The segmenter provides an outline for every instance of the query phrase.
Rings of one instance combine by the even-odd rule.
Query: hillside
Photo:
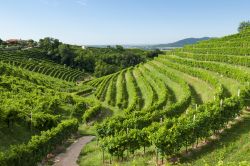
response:
[[[204,37],[200,38],[187,38],[171,43],[165,44],[149,45],[143,45],[145,44],[137,45],[123,45],[124,49],[125,48],[131,49],[129,48],[136,49],[153,50],[158,49],[162,50],[166,50],[173,49],[177,47],[184,47],[186,45],[192,44],[196,44],[197,42],[207,40],[212,38],[209,37]],[[89,45],[89,47],[104,48],[108,47],[108,45]]]
[[[197,42],[207,40],[212,38],[207,37],[203,37],[201,38],[188,38],[177,41],[172,43],[164,44],[155,45],[153,46],[159,48],[172,47],[184,47],[186,45],[192,44],[196,44]]]
[[[53,61],[46,58],[46,53],[40,49],[33,48],[35,49],[31,49],[19,51],[0,51],[0,61],[10,64],[14,66],[29,70],[34,72],[43,74],[56,78],[72,82],[74,82],[78,80],[84,80],[84,78],[88,76],[88,74],[80,70],[76,69],[74,69],[65,65],[63,65],[53,62]]]
[[[12,0],[1,2],[0,51],[0,166],[250,166],[250,18],[250,0],[209,0],[205,1],[189,0],[144,0],[35,0]]]
[[[184,165],[201,165],[206,163],[212,165],[223,162],[227,165],[238,165],[250,162],[249,145],[248,137],[250,132],[249,123],[249,112],[245,108],[249,106],[250,90],[250,53],[249,42],[250,28],[239,33],[221,38],[212,39],[169,51],[157,57],[158,52],[150,52],[139,50],[126,50],[122,47],[97,49],[92,47],[84,50],[76,46],[62,44],[55,48],[46,50],[42,47],[23,50],[0,50],[0,89],[1,93],[0,124],[0,165],[32,165],[39,162],[60,145],[77,133],[81,135],[94,134],[98,140],[91,143],[84,148],[79,160],[80,165],[101,165],[102,162],[123,165],[150,165],[172,163],[177,162]],[[105,76],[88,80],[91,74],[79,68],[90,54],[97,59],[101,57],[101,61],[97,61],[95,65],[102,66],[97,71],[108,70],[98,76]],[[114,64],[121,67],[111,71],[109,67],[114,67]],[[70,57],[65,53],[70,53],[74,58]],[[77,59],[77,63],[71,59]]]
[[[1,59],[0,66],[0,89],[1,95],[0,106],[1,104],[0,113],[0,165],[33,165],[38,162],[41,162],[46,155],[77,132],[79,124],[82,120],[82,117],[86,111],[96,105],[95,101],[88,100],[77,95],[77,92],[91,91],[91,87],[80,85],[75,85],[75,81],[81,72],[47,60],[40,57],[37,51],[25,51],[9,52],[3,51],[0,55]]]
[[[202,41],[197,44],[187,46],[169,51],[149,62],[132,67],[113,74],[90,81],[87,85],[95,87],[94,97],[106,105],[119,112],[112,117],[108,118],[96,126],[97,137],[100,143],[99,148],[91,144],[84,151],[79,163],[82,165],[99,165],[103,162],[108,162],[119,163],[125,160],[127,161],[120,165],[128,165],[132,164],[141,165],[154,165],[155,162],[162,163],[168,163],[171,161],[178,161],[183,164],[192,163],[198,165],[202,162],[211,165],[221,162],[228,164],[238,165],[239,162],[250,162],[249,145],[247,138],[250,132],[248,122],[249,113],[242,111],[249,105],[250,91],[249,83],[250,79],[250,54],[249,41],[250,29],[246,29],[240,33],[216,39]],[[220,144],[225,148],[212,148],[208,145],[208,151],[201,147],[201,154],[193,155],[196,157],[186,159],[185,151],[194,154],[194,147],[210,141],[212,136],[220,136],[220,131],[228,126],[230,123],[233,127],[224,133],[218,143],[211,143],[215,145]],[[244,156],[237,158],[236,150],[244,152]],[[234,122],[236,117],[240,118],[242,122],[238,123]],[[229,146],[229,144],[235,144],[235,146]],[[240,144],[238,138],[241,139]],[[143,154],[144,158],[140,158]],[[199,159],[199,156],[204,158]]]
[[[91,94],[94,88],[88,85],[83,85],[83,82],[87,82],[92,78],[113,73],[127,67],[132,66],[158,55],[158,53],[153,51],[133,50],[125,49],[119,45],[114,48],[97,49],[99,48],[89,48],[83,49],[78,46],[61,43],[56,39],[50,38],[46,38],[34,44],[33,48],[28,46],[29,42],[23,41],[21,44],[17,42],[14,46],[10,47],[4,43],[4,47],[0,50],[0,89],[1,95],[0,106],[0,165],[29,165],[33,166],[34,164],[46,159],[46,155],[70,139],[77,136],[79,125],[83,126],[87,122],[104,118],[109,115],[110,109],[100,104],[100,101],[90,97],[86,98],[85,96]],[[33,158],[29,158],[32,154]]]

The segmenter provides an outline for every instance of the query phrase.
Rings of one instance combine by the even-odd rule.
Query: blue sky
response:
[[[246,20],[250,20],[250,0],[0,0],[0,38],[4,39],[15,38],[29,39],[31,38],[36,40],[48,36],[56,38],[63,42],[75,44],[147,44],[167,43],[188,37],[202,37],[206,36],[215,37],[223,36],[229,34],[236,33],[239,22]]]

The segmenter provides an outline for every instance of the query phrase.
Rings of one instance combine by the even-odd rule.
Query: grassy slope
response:
[[[204,81],[201,80],[197,78],[187,74],[171,68],[165,66],[161,63],[157,61],[154,61],[154,63],[162,67],[165,67],[167,70],[175,73],[184,80],[190,85],[192,86],[191,88],[196,92],[196,96],[197,94],[199,99],[200,98],[197,104],[202,104],[202,103],[210,100],[214,98],[211,97],[214,96],[214,91],[213,87]]]
[[[246,161],[250,163],[250,112],[245,112],[240,120],[235,121],[231,128],[226,129],[220,136],[219,139],[211,141],[209,145],[205,146],[201,149],[193,152],[191,156],[182,158],[182,162],[187,162],[182,165],[192,165],[196,166],[205,165],[203,164],[207,163],[210,165],[214,165],[220,161],[222,161],[226,164],[229,164],[231,162],[232,165],[242,161]]]
[[[220,82],[220,83],[224,85],[227,90],[232,94],[230,95],[237,95],[238,91],[238,88],[239,90],[242,86],[239,82],[233,79],[223,76],[220,75],[220,74],[210,71],[206,70],[207,73],[213,74],[213,76],[216,76]]]
[[[170,93],[173,93],[171,94],[174,102],[179,101],[183,96],[183,92],[182,94],[183,90],[182,87],[177,83],[173,81],[167,76],[163,74],[158,72],[156,76],[160,79],[164,81],[166,85],[170,88]],[[153,71],[156,69],[154,68],[149,64],[144,64],[144,65],[149,71]],[[169,100],[168,101],[169,103]]]

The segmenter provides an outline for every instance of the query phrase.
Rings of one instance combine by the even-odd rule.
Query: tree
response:
[[[114,65],[110,65],[104,62],[100,61],[98,61],[97,63],[96,61],[95,67],[95,71],[94,75],[97,77],[101,77],[101,76],[110,74],[115,72],[119,70],[119,68],[118,67]]]
[[[238,28],[239,33],[240,32],[248,27],[250,27],[250,21],[245,21],[241,22]]]
[[[43,39],[40,39],[39,42],[39,46],[46,51],[54,51],[54,49],[57,49],[60,43],[58,39],[50,38],[51,37],[47,37]]]
[[[58,39],[50,38],[51,37],[47,37],[43,39],[40,39],[38,45],[42,50],[43,50],[47,52],[47,57],[52,60],[57,62],[58,64],[61,61],[60,58],[58,51],[58,46],[59,48],[60,43]]]
[[[3,41],[0,37],[0,45],[4,44],[3,43]]]
[[[123,46],[120,45],[116,45],[116,49],[120,52],[123,52],[124,50]]]
[[[67,66],[73,65],[74,55],[74,54],[71,50],[69,45],[67,44],[61,44],[60,46],[59,44],[58,51],[61,58],[61,63],[64,64],[69,65]]]
[[[74,59],[74,63],[76,67],[80,69],[84,69],[84,71],[90,72],[94,72],[95,68],[95,60],[94,56],[93,56],[91,51],[87,51],[88,50],[84,51],[81,51],[77,52],[75,57]]]
[[[158,49],[154,49],[156,50],[150,51],[148,52],[147,55],[148,58],[153,58],[159,56],[157,55],[164,53],[160,50]]]
[[[27,41],[27,45],[30,47],[33,47],[37,45],[37,41],[36,43],[35,41],[31,39]]]

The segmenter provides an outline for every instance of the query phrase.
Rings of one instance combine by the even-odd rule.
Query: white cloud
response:
[[[86,6],[87,4],[87,0],[76,0],[75,2],[80,5],[82,6]]]

